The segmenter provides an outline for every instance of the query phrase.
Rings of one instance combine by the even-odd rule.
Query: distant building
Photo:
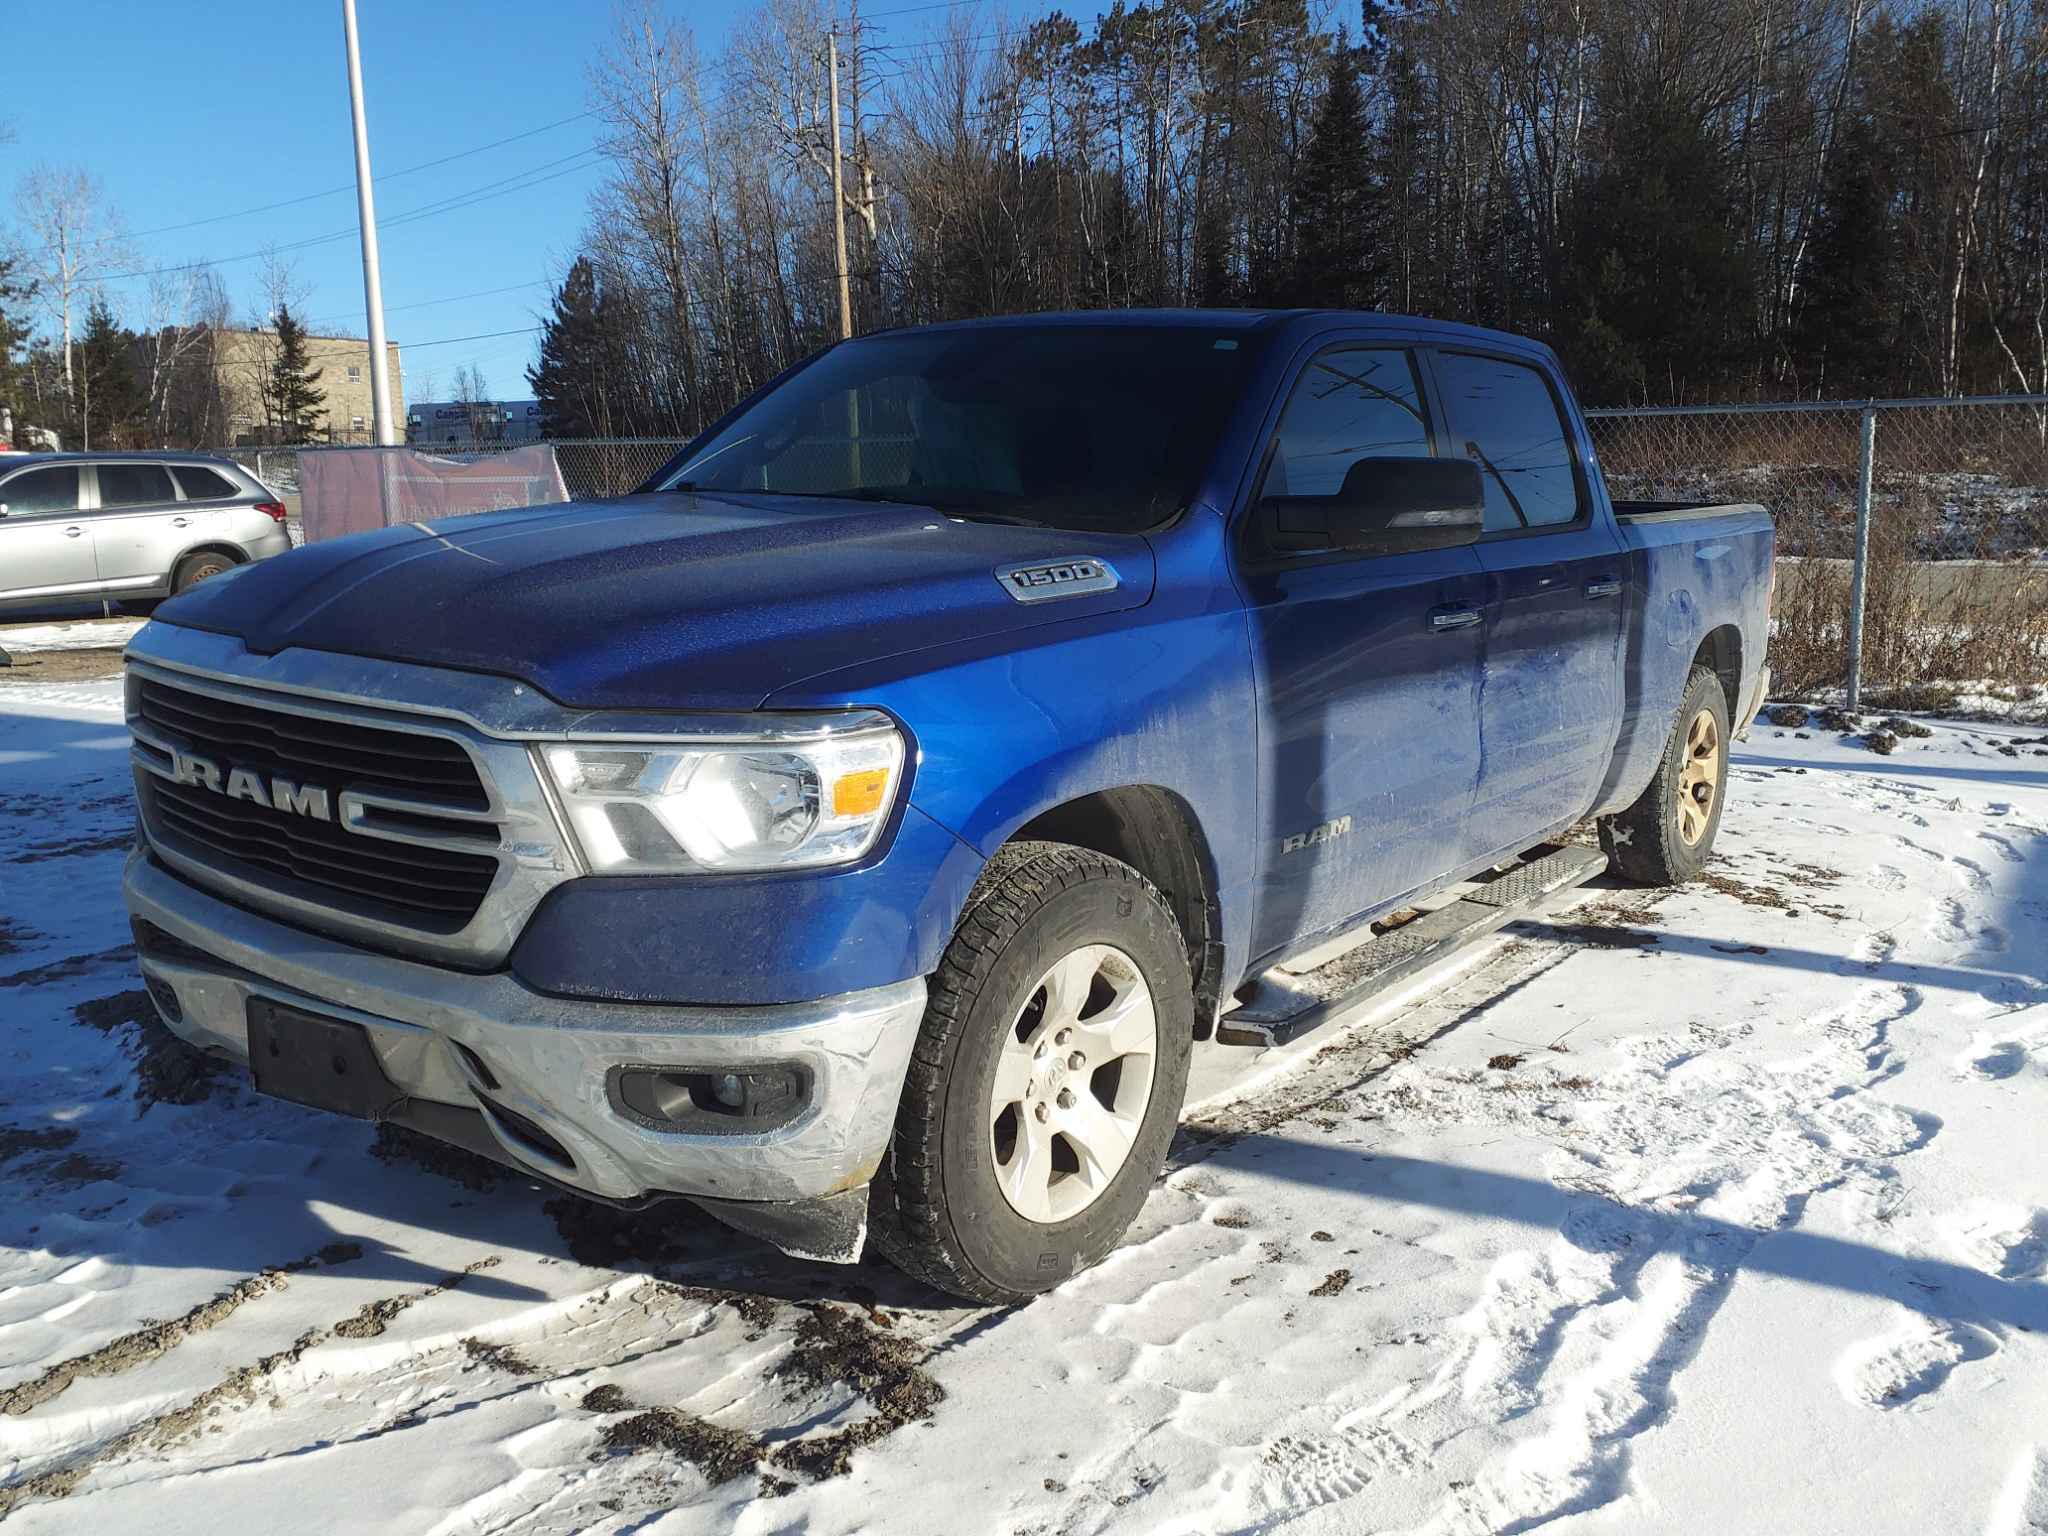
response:
[[[406,413],[406,442],[412,446],[464,449],[537,441],[541,435],[541,407],[536,400],[510,401],[448,401],[415,403]]]
[[[315,441],[365,444],[373,440],[369,344],[360,338],[309,336],[306,341],[307,356],[324,399],[316,418]],[[263,385],[278,354],[275,332],[251,330],[222,330],[213,335],[213,364],[218,374],[231,437],[236,446],[283,440],[287,435],[269,423],[263,400]],[[387,372],[394,418],[405,418],[399,346],[387,343]]]

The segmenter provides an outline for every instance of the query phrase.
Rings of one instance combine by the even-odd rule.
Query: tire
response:
[[[174,568],[171,584],[171,595],[175,596],[183,593],[199,582],[219,574],[233,567],[237,562],[229,556],[211,552],[203,552],[183,557]]]
[[[1709,858],[1726,803],[1729,727],[1726,697],[1717,674],[1698,665],[1691,670],[1676,720],[1652,781],[1632,806],[1598,822],[1600,842],[1614,869],[1628,880],[1651,886],[1677,886],[1697,877]]]
[[[935,974],[888,1151],[870,1191],[870,1225],[879,1247],[899,1267],[933,1287],[984,1303],[1021,1303],[1107,1256],[1135,1218],[1163,1164],[1184,1100],[1194,1032],[1194,1001],[1184,936],[1160,892],[1134,869],[1105,855],[1062,844],[1023,841],[1001,849],[984,870]],[[1142,1032],[1142,1004],[1150,1000],[1150,1042]],[[1126,1138],[1127,1148],[1113,1168],[1110,1156]]]

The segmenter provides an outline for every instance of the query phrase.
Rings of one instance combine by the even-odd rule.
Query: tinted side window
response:
[[[236,487],[221,474],[201,466],[179,465],[172,471],[187,500],[214,499],[232,497],[239,493]],[[101,470],[102,495],[105,494],[105,469]]]
[[[1492,531],[1570,523],[1580,516],[1579,488],[1564,420],[1542,373],[1534,367],[1497,358],[1446,352],[1438,355],[1437,370],[1457,449],[1481,464],[1486,496],[1485,529]]]
[[[1337,348],[1313,358],[1292,392],[1278,427],[1278,444],[1261,489],[1264,497],[1336,495],[1352,465],[1364,457],[1427,457],[1432,453],[1428,422],[1410,353],[1403,348]]]
[[[24,472],[0,484],[0,502],[6,505],[10,516],[76,511],[79,504],[79,474],[76,466],[53,466]]]
[[[149,464],[102,464],[97,467],[101,508],[111,508],[152,503],[169,503],[175,500],[169,473],[164,466]]]

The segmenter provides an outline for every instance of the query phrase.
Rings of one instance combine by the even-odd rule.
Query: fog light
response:
[[[166,1022],[170,1024],[178,1024],[182,1019],[182,1007],[174,988],[160,978],[153,976],[145,976],[145,983],[148,993]]]
[[[714,1072],[637,1067],[613,1069],[609,1093],[615,1108],[651,1128],[707,1133],[758,1132],[792,1120],[803,1109],[811,1086],[808,1070],[797,1064],[772,1064],[735,1071]]]

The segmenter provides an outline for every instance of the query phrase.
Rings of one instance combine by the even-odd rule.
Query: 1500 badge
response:
[[[1074,558],[1007,566],[996,569],[996,576],[1013,598],[1021,603],[1031,603],[1116,589],[1121,579],[1107,562],[1092,558]]]

